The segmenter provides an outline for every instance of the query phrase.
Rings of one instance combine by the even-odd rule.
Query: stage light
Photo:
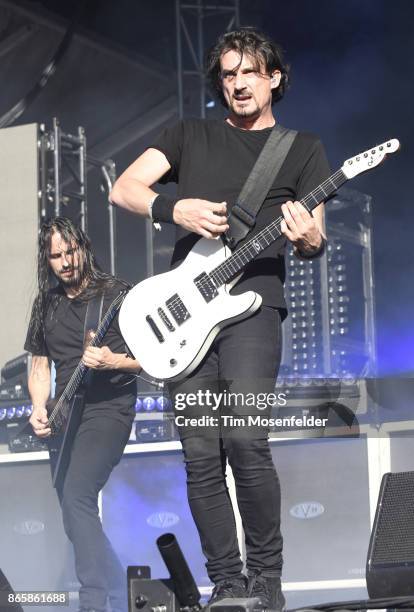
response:
[[[6,418],[6,414],[7,412],[5,408],[0,408],[0,421],[4,420]]]
[[[143,406],[143,409],[148,412],[153,411],[156,407],[156,402],[154,398],[149,396],[144,398],[143,398],[142,402]]]
[[[25,410],[25,406],[17,406],[15,412],[15,416],[18,418],[22,418],[20,417],[24,416]]]
[[[143,410],[143,406],[142,401],[139,397],[137,397],[135,405],[135,412],[138,413]]]
[[[25,416],[30,417],[33,411],[33,406],[31,405],[27,405],[26,407],[25,405],[24,412]]]
[[[15,415],[16,409],[14,406],[12,407],[7,408],[7,419],[12,420]]]
[[[170,406],[170,402],[168,398],[164,396],[161,396],[157,398],[157,405],[161,411],[166,411],[168,410]]]

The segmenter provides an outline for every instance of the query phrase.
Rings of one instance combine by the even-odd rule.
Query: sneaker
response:
[[[221,580],[214,586],[212,594],[207,604],[208,607],[226,598],[245,598],[247,595],[247,578],[242,574],[235,577]]]
[[[285,601],[281,588],[281,581],[279,577],[267,577],[262,575],[259,570],[249,575],[248,592],[248,597],[258,597],[260,600],[263,608],[279,612],[283,612],[286,610]]]

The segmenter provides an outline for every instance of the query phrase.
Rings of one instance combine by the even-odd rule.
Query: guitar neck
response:
[[[64,406],[69,402],[70,402],[79,388],[89,369],[84,363],[80,360],[70,379],[60,397],[52,413],[49,418],[49,422],[52,422],[57,419]],[[98,327],[93,338],[89,344],[90,347],[98,346],[102,341],[112,321],[120,307],[127,292],[123,291],[115,299],[110,306]]]
[[[281,225],[283,218],[281,215],[233,253],[230,257],[210,272],[210,276],[217,287],[222,285],[229,281],[241,271],[249,262],[253,260],[263,251],[274,242],[282,236]],[[310,212],[348,180],[342,169],[339,169],[315,189],[302,199],[300,203]]]

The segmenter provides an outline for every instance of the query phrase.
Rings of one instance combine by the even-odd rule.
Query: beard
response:
[[[78,267],[74,268],[70,268],[67,270],[62,270],[55,275],[61,284],[68,288],[75,288],[75,289],[80,287],[82,283],[82,276]],[[69,276],[65,276],[64,272],[68,272],[69,270],[73,273]]]
[[[231,112],[236,116],[242,118],[253,118],[259,116],[261,111],[255,100],[251,98],[254,104],[253,105],[249,104],[249,106],[237,106],[237,99],[231,98],[230,108]]]

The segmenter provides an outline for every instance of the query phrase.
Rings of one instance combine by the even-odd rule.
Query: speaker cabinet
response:
[[[16,591],[42,591],[61,590],[70,591],[77,590],[78,584],[74,574],[74,563],[71,545],[64,532],[60,509],[55,490],[52,488],[49,463],[38,463],[0,464],[0,483],[1,499],[0,522],[1,568]]]
[[[363,579],[370,532],[370,514],[367,440],[364,434],[359,438],[294,440],[272,445],[272,456],[281,482],[282,502],[281,527],[284,540],[284,558],[283,581],[289,583],[331,580]]]
[[[368,592],[371,598],[394,597],[414,595],[414,471],[409,472],[389,473],[383,475],[375,518],[369,546],[366,574]]]

